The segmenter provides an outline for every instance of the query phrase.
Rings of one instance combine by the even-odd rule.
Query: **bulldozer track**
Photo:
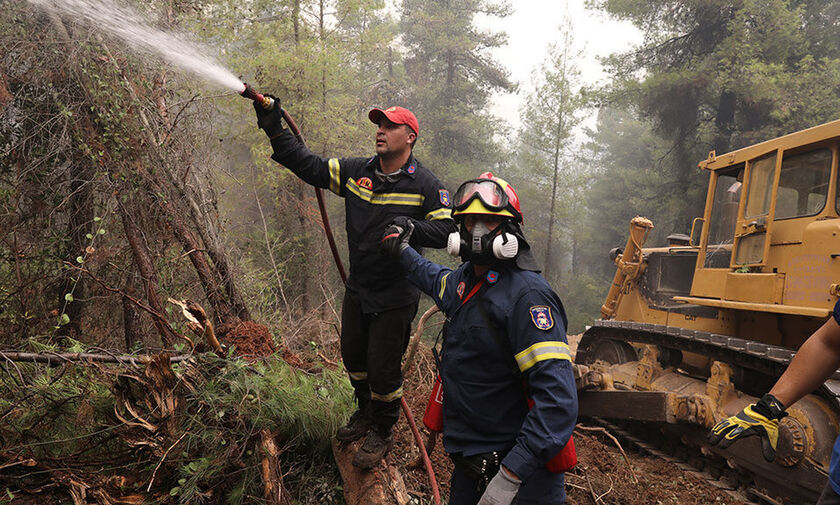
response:
[[[736,499],[760,505],[782,505],[786,503],[812,503],[817,499],[809,494],[804,495],[783,481],[768,482],[767,477],[746,468],[737,460],[708,450],[698,437],[706,438],[696,428],[692,435],[686,434],[684,425],[617,421],[594,418],[600,424],[642,451],[675,464],[680,469],[725,491]],[[703,331],[630,321],[598,320],[582,335],[574,362],[585,364],[596,361],[599,341],[606,338],[629,343],[654,345],[663,348],[701,354],[762,375],[772,382],[781,375],[796,353],[791,349]],[[840,410],[840,377],[836,373],[819,390],[820,395],[829,400],[836,410]],[[674,444],[681,448],[670,452],[662,448],[668,444]],[[764,486],[781,487],[772,490],[773,496],[764,491]],[[781,493],[789,496],[783,501],[774,493]]]
[[[579,344],[575,362],[586,363],[591,349],[591,344],[599,338],[605,337],[630,342],[655,345],[702,354],[773,377],[780,376],[795,354],[793,350],[786,348],[714,333],[677,327],[628,321],[606,320],[597,320],[584,334]],[[821,392],[833,400],[836,407],[840,410],[840,376],[836,372],[822,387]]]
[[[732,498],[746,505],[785,505],[767,495],[757,488],[740,482],[733,482],[735,479],[733,471],[726,466],[726,461],[720,458],[715,459],[701,456],[698,452],[697,457],[688,459],[672,454],[663,447],[661,443],[662,437],[651,436],[647,438],[661,442],[655,442],[644,439],[637,435],[630,432],[621,425],[613,423],[601,418],[590,418],[593,422],[606,429],[621,441],[623,446],[633,448],[638,451],[661,459],[673,465],[690,476],[724,492]],[[703,464],[697,464],[701,459]]]

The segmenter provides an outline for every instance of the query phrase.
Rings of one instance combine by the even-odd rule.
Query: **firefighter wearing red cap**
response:
[[[413,156],[412,150],[419,134],[419,124],[413,113],[403,107],[375,108],[369,112],[369,119],[378,126],[375,137],[376,155],[370,158],[325,158],[308,151],[282,123],[282,112],[279,106],[267,111],[255,104],[259,126],[267,133],[273,149],[272,159],[290,169],[305,182],[326,189],[345,199],[345,207],[350,266],[342,308],[341,351],[344,364],[354,388],[358,409],[336,435],[339,440],[347,442],[367,437],[354,456],[353,463],[360,468],[371,469],[393,446],[392,428],[398,419],[402,389],[401,358],[409,340],[411,324],[418,307],[419,292],[406,279],[397,257],[401,236],[412,227],[411,247],[445,247],[448,236],[455,228],[451,215],[449,194],[440,181]]]
[[[453,216],[461,230],[450,235],[447,250],[465,261],[455,271],[424,259],[405,242],[400,244],[401,260],[410,281],[433,299],[449,318],[443,340],[439,370],[443,388],[443,443],[454,463],[449,505],[509,505],[515,498],[518,505],[565,503],[564,473],[550,464],[574,445],[568,444],[577,418],[577,400],[571,360],[565,333],[567,321],[562,303],[539,272],[521,228],[522,216],[516,191],[504,180],[487,173],[461,185],[453,198]]]

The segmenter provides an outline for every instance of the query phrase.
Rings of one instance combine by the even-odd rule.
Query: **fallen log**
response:
[[[121,355],[90,353],[34,353],[22,352],[0,351],[0,360],[19,362],[30,362],[43,363],[57,366],[67,362],[86,361],[109,363],[127,364],[135,366],[149,364],[153,359],[155,355]],[[190,358],[190,355],[169,356],[169,363],[175,363],[182,362]]]
[[[369,471],[358,468],[352,465],[353,456],[363,442],[363,440],[347,444],[339,442],[334,438],[332,444],[333,454],[344,484],[344,496],[347,505],[406,505],[410,502],[410,498],[401,475],[397,468],[389,464],[386,457]]]

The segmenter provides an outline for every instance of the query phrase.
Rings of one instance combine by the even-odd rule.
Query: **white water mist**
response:
[[[101,30],[121,39],[135,48],[158,54],[170,63],[226,88],[241,92],[244,87],[240,80],[208,54],[207,49],[181,35],[169,32],[165,32],[153,27],[147,19],[127,5],[118,5],[112,0],[27,0],[32,4],[47,9],[53,9],[64,15],[80,19]]]

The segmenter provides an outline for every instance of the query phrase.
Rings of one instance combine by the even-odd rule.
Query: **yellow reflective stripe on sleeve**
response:
[[[392,392],[385,395],[378,394],[372,391],[371,392],[371,399],[380,401],[385,402],[389,402],[401,398],[403,395],[403,390],[402,386],[396,390]]]
[[[366,372],[349,372],[348,370],[348,376],[349,374],[351,380],[362,381],[367,379],[368,377],[368,373]]]
[[[537,343],[515,355],[515,358],[520,371],[524,372],[535,364],[540,361],[551,359],[557,359],[566,360],[571,362],[571,358],[569,348],[567,344],[561,341],[546,341]]]
[[[372,204],[383,205],[396,205],[415,206],[422,207],[424,200],[424,196],[420,194],[404,193],[375,193],[367,188],[361,187],[354,179],[348,179],[346,185],[348,190],[363,200]]]
[[[443,296],[446,286],[446,281],[451,272],[447,272],[441,279],[439,294],[439,299],[441,299],[442,301]]]
[[[329,183],[329,187],[330,191],[337,195],[341,194],[340,193],[340,164],[338,159],[334,158],[328,160],[328,162],[330,179]]]
[[[426,214],[425,219],[428,220],[432,220],[449,219],[452,217],[451,213],[451,209],[447,208],[440,208],[430,212]]]

